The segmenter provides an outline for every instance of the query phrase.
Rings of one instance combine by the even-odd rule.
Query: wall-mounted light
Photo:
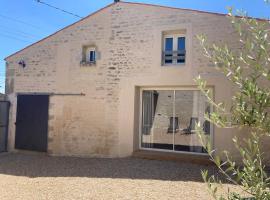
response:
[[[25,61],[24,60],[20,60],[18,64],[22,67],[25,68],[26,66]]]

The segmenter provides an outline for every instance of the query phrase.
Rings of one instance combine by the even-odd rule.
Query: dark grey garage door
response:
[[[48,111],[49,95],[18,95],[17,100],[17,108],[16,127],[15,148],[19,149],[36,151],[47,152],[48,126]]]

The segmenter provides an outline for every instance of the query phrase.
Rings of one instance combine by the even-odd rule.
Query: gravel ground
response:
[[[77,158],[67,157],[52,157],[41,154],[10,153],[0,154],[0,200],[11,199],[13,200],[18,199],[22,200],[35,199],[66,199],[64,200],[73,199],[125,199],[129,200],[134,199],[156,199],[161,200],[165,199],[184,200],[207,200],[211,199],[207,191],[205,183],[203,183],[200,172],[201,169],[208,169],[210,172],[215,173],[214,167],[208,166],[203,166],[192,164],[168,161],[160,161],[130,158],[118,159]]]

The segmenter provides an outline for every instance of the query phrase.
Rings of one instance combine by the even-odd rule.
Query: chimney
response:
[[[115,3],[120,2],[120,0],[114,0]]]

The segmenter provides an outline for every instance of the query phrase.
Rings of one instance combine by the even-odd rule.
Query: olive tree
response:
[[[212,98],[212,90],[207,89],[207,82],[199,76],[196,79],[199,89],[205,94],[210,104],[213,106],[214,110],[211,114],[205,114],[205,118],[219,128],[237,128],[247,130],[247,139],[243,140],[238,139],[237,136],[233,138],[233,142],[239,152],[243,162],[239,165],[228,151],[223,151],[222,156],[218,155],[211,147],[208,136],[204,132],[200,124],[197,125],[197,131],[200,138],[211,159],[219,169],[220,173],[224,175],[229,182],[238,186],[242,192],[238,192],[227,190],[225,194],[219,192],[222,188],[224,180],[214,175],[209,175],[207,171],[202,171],[202,175],[213,197],[220,200],[228,199],[233,200],[247,199],[266,200],[270,200],[270,179],[265,171],[264,156],[261,146],[261,141],[265,138],[270,136],[270,118],[269,114],[270,108],[270,50],[269,21],[251,18],[243,14],[236,16],[230,8],[228,16],[239,37],[239,43],[242,48],[237,50],[231,49],[227,44],[209,44],[206,37],[202,35],[198,36],[201,45],[205,56],[211,60],[215,65],[216,69],[220,71],[232,83],[235,92],[232,97],[230,108],[222,102],[215,102]]]

